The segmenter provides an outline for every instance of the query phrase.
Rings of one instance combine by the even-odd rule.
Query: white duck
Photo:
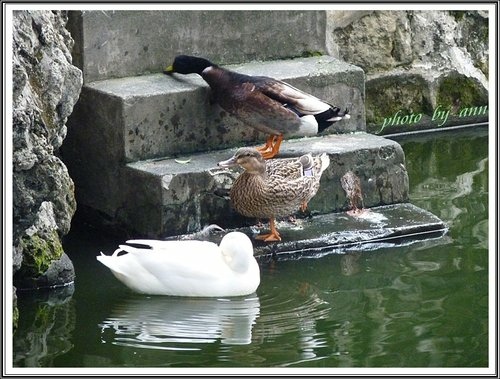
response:
[[[255,292],[260,282],[260,270],[258,264],[253,255],[253,246],[248,236],[240,232],[230,232],[223,237],[219,246],[212,242],[195,240],[175,241],[149,240],[128,240],[127,244],[145,245],[146,247],[137,247],[122,245],[110,256],[102,254],[96,258],[111,270],[115,277],[135,292],[152,295],[188,296],[193,297],[219,297],[242,296]]]

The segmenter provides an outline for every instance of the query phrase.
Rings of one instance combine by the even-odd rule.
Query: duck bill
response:
[[[165,74],[169,75],[173,73],[174,72],[173,65],[169,65],[171,66],[166,67],[163,72]]]
[[[225,168],[232,167],[238,164],[236,158],[234,156],[229,159],[224,161],[220,161],[218,164],[218,168],[219,167]]]

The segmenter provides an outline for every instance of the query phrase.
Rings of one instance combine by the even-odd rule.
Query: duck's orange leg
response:
[[[282,241],[279,233],[276,228],[275,223],[275,219],[271,218],[269,224],[270,222],[270,225],[271,233],[267,234],[259,235],[255,238],[258,240],[262,240],[266,242],[278,241]]]
[[[305,200],[300,206],[300,210],[303,212],[305,212],[307,209],[308,204]]]
[[[276,136],[274,135],[270,135],[266,140],[266,141],[265,145],[255,148],[262,154],[272,149]]]
[[[267,139],[265,145],[261,147],[256,148],[260,152],[264,159],[268,159],[272,158],[278,154],[280,146],[283,139],[283,135],[270,135]]]

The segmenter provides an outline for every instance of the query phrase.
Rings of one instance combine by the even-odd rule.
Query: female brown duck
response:
[[[239,165],[245,170],[235,181],[230,191],[231,202],[236,211],[248,217],[269,218],[271,233],[260,235],[256,238],[266,241],[278,241],[282,239],[276,229],[275,218],[288,216],[294,213],[300,208],[304,210],[311,198],[318,192],[321,175],[328,166],[330,161],[327,154],[323,154],[317,157],[313,157],[309,154],[299,158],[281,159],[265,161],[258,150],[251,148],[239,148],[232,158],[218,163],[220,167],[228,167]]]
[[[259,149],[265,159],[272,158],[278,153],[283,136],[310,136],[315,135],[340,120],[350,118],[347,109],[343,111],[339,108],[331,105],[284,82],[272,78],[261,76],[249,76],[224,69],[203,58],[184,55],[178,55],[172,65],[166,68],[164,72],[168,74],[175,73],[186,74],[195,73],[200,75],[210,86],[215,100],[222,108],[248,125],[260,131],[269,135],[265,146]]]

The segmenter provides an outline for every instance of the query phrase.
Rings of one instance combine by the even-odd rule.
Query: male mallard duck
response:
[[[238,73],[222,68],[203,58],[184,55],[178,55],[172,64],[163,71],[168,74],[174,73],[187,74],[195,73],[200,75],[211,87],[213,98],[222,108],[248,125],[260,131],[269,135],[265,145],[258,149],[266,159],[274,157],[278,152],[284,135],[289,136],[310,136],[315,135],[340,120],[350,118],[347,109],[343,111],[339,108],[329,104],[282,81],[263,76],[251,76]]]
[[[258,264],[254,258],[252,242],[246,235],[240,232],[232,232],[225,235],[218,246],[212,242],[195,240],[175,241],[149,240],[129,240],[126,244],[142,245],[147,247],[137,247],[122,245],[110,256],[102,254],[96,258],[111,270],[115,277],[135,292],[152,295],[161,295],[207,297],[243,296],[255,292],[260,282],[260,272]]]
[[[258,218],[269,218],[271,233],[257,236],[257,239],[267,241],[277,241],[282,240],[275,226],[275,218],[289,216],[300,208],[304,209],[311,198],[317,193],[322,172],[328,167],[330,160],[326,153],[314,158],[310,154],[291,159],[281,159],[265,161],[260,152],[252,148],[239,148],[231,159],[217,163],[221,167],[231,167],[239,164],[245,171],[236,178],[229,193],[233,207],[244,216]]]

